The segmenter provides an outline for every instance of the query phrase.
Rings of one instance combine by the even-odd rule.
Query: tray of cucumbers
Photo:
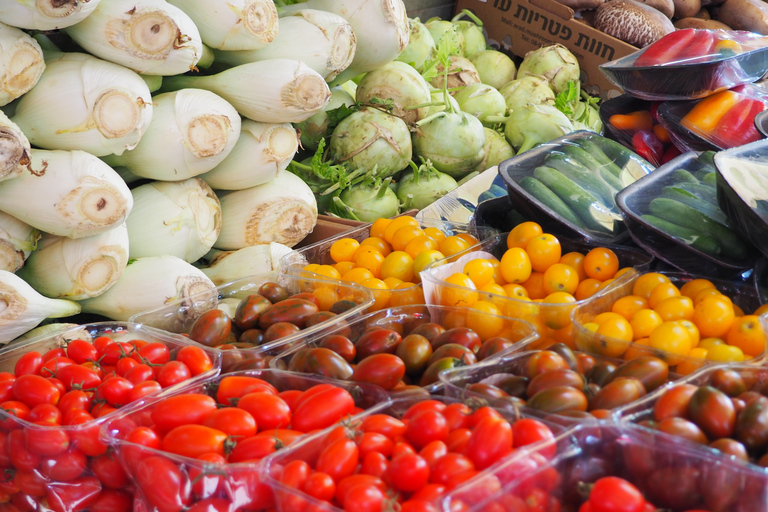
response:
[[[701,152],[687,152],[656,169],[653,173],[629,186],[617,195],[617,203],[623,215],[630,235],[636,243],[665,262],[684,271],[712,275],[725,275],[736,278],[754,266],[757,253],[752,245],[737,232],[718,204],[714,158],[714,151]]]
[[[498,170],[507,187],[511,204],[524,217],[543,225],[555,223],[560,227],[552,233],[596,242],[617,244],[629,239],[621,213],[614,198],[618,192],[653,170],[653,166],[635,153],[618,143],[588,131],[577,131],[525,152],[501,163]]]

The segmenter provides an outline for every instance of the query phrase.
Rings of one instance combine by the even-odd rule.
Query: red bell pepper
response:
[[[761,139],[762,137],[754,125],[754,120],[756,115],[766,109],[766,105],[762,101],[751,98],[745,98],[728,110],[720,120],[716,128],[712,134],[712,139],[716,145],[724,149],[738,146]]]
[[[635,152],[652,164],[658,165],[664,150],[664,146],[654,133],[649,130],[642,130],[635,133],[632,138],[631,145]]]
[[[683,29],[674,31],[658,40],[643,51],[634,62],[634,66],[652,66],[673,63],[683,63],[710,57],[716,41],[714,34],[710,30],[694,29]]]
[[[684,29],[682,30],[676,30],[668,34],[647,47],[642,54],[638,56],[634,63],[635,66],[651,66],[665,64],[675,60],[675,56],[689,45],[695,38],[695,29]]]

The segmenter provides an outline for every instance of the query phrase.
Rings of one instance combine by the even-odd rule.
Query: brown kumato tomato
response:
[[[232,328],[232,323],[230,318],[224,311],[217,309],[212,309],[202,314],[193,324],[190,330],[189,335],[190,339],[204,345],[211,347],[217,346],[225,343],[230,335]]]

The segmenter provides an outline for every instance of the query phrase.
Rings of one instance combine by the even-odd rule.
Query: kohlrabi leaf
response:
[[[572,105],[575,102],[579,101],[579,91],[574,81],[570,80],[567,84],[567,89],[556,96],[555,103],[555,107],[563,113],[568,116],[572,115],[574,112]]]

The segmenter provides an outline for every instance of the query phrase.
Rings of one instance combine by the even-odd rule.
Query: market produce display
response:
[[[409,17],[404,0],[233,0],[226,5],[196,0],[97,0],[74,2],[20,0],[0,7],[0,340],[0,512],[388,512],[749,512],[766,507],[765,361],[768,350],[767,144],[756,121],[768,104],[760,79],[768,72],[761,8],[750,0],[731,0],[702,12],[698,0],[570,1],[588,23],[636,44],[640,51],[600,66],[623,96],[583,92],[581,58],[612,60],[612,49],[596,39],[573,51],[557,43],[516,56],[488,46],[496,41],[470,7],[449,19]],[[573,47],[553,19],[537,20],[543,31]],[[711,12],[737,30],[692,20]],[[514,20],[532,22],[519,8]]]
[[[544,350],[527,352],[504,358],[500,361],[474,368],[462,368],[445,372],[439,376],[446,386],[446,395],[464,399],[474,397],[486,399],[491,404],[502,408],[519,407],[532,414],[540,413],[543,417],[552,419],[550,413],[572,418],[611,418],[613,414],[620,414],[629,405],[668,382],[676,380],[677,375],[670,375],[667,363],[658,357],[650,356],[640,356],[624,362],[572,350],[564,343],[557,343]]]

